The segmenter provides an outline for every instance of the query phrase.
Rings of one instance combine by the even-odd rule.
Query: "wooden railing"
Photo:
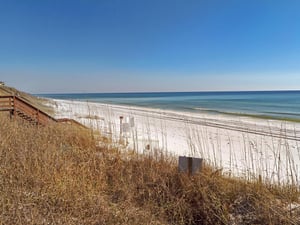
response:
[[[11,116],[16,117],[21,117],[26,120],[29,121],[34,124],[39,125],[46,125],[50,123],[51,122],[56,122],[79,125],[86,128],[85,126],[78,122],[72,119],[66,119],[68,118],[60,119],[56,119],[29,103],[17,96],[9,95],[11,96],[0,96],[0,111],[9,111]]]
[[[0,96],[0,111],[9,111],[13,110],[14,105],[12,96]]]
[[[17,116],[22,117],[22,118],[38,125],[41,124],[41,125],[45,125],[49,123],[50,122],[57,122],[57,120],[51,116],[40,110],[34,106],[17,96],[0,96],[0,111],[8,111],[10,112],[12,116]]]
[[[42,111],[30,104],[16,96],[13,96],[14,100],[14,115],[18,114],[24,114],[30,118],[35,122],[38,124],[46,125],[47,124],[50,122],[57,122],[57,120],[51,116]]]

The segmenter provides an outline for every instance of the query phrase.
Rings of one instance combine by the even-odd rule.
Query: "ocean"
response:
[[[300,122],[300,91],[247,91],[243,92],[165,92],[143,93],[89,93],[55,94],[40,94],[37,96],[57,99],[74,100],[96,102],[112,104],[136,106],[179,111],[199,113],[203,112],[215,114],[230,114],[235,115],[287,120],[296,121]]]

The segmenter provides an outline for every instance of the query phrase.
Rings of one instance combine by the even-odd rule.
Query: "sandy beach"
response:
[[[207,162],[226,173],[245,177],[249,179],[256,179],[260,175],[267,182],[299,183],[300,161],[300,123],[226,115],[203,113],[191,113],[126,106],[86,102],[62,100],[52,100],[50,104],[55,110],[56,118],[71,118],[101,132],[101,134],[110,137],[118,143],[121,139],[127,148],[146,154],[154,153],[158,150],[174,155],[201,157]]]

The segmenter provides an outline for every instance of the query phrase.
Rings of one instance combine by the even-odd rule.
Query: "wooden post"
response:
[[[14,111],[13,98],[11,97],[8,98],[9,108],[10,110],[9,111],[11,121],[13,119]]]
[[[122,142],[122,133],[123,125],[122,127],[123,116],[118,117],[120,118],[120,142]]]
[[[13,105],[12,103],[13,107],[13,113],[15,119],[16,116],[16,100],[15,102],[16,99],[14,94],[13,99]]]

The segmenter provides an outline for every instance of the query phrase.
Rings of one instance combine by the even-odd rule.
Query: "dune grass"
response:
[[[95,139],[90,131],[72,126],[54,124],[46,127],[39,127],[31,126],[21,121],[10,121],[7,116],[0,114],[0,224],[137,224],[271,224],[299,224],[299,193],[297,188],[292,186],[276,186],[255,181],[250,182],[245,180],[226,177],[218,171],[206,165],[200,173],[192,177],[178,172],[176,159],[161,154],[155,157],[141,155],[115,147],[110,141],[104,138]]]

